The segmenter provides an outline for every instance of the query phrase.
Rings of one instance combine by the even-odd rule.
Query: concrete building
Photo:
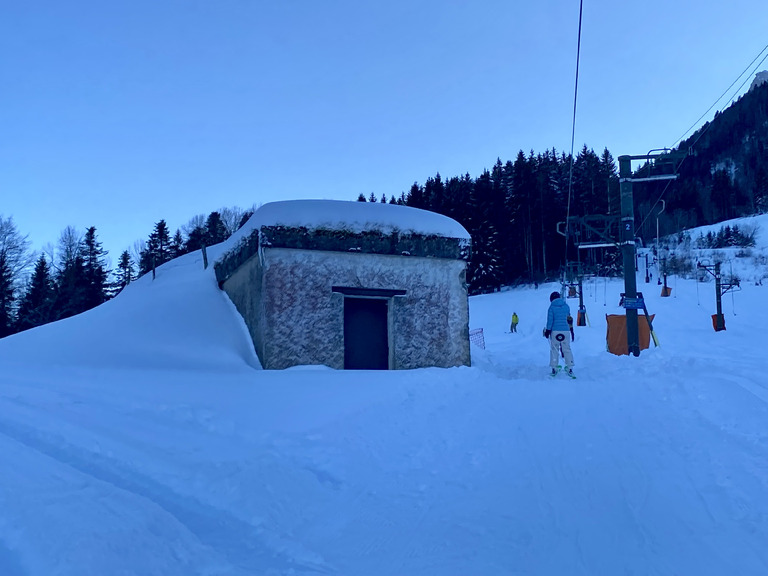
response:
[[[403,206],[374,203],[315,200],[272,202],[259,208],[245,226],[232,237],[232,247],[222,254],[214,264],[217,281],[245,319],[258,356],[264,369],[282,369],[298,365],[325,365],[338,369],[407,369],[432,366],[445,367],[470,364],[466,270],[471,237],[456,221],[441,215]]]

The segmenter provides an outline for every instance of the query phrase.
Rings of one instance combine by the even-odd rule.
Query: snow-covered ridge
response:
[[[696,262],[706,263],[723,262],[723,273],[750,283],[762,283],[768,276],[768,233],[768,214],[759,214],[720,222],[693,228],[662,238],[662,248],[668,249],[678,259],[688,260],[690,264],[689,276],[708,280],[707,275],[701,276],[696,270]],[[732,247],[708,248],[700,242],[709,234],[717,235],[724,227],[737,228],[743,233],[754,236],[755,246],[749,247]]]

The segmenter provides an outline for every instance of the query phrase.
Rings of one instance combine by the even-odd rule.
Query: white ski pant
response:
[[[550,337],[550,367],[555,368],[559,365],[560,349],[562,347],[565,363],[567,367],[573,367],[574,362],[570,344],[570,331],[552,331]]]

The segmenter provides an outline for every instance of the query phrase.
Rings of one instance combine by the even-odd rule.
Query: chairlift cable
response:
[[[572,132],[569,173],[567,206],[565,238],[565,258],[567,263],[568,239],[569,231],[568,220],[570,216],[570,211],[572,187],[574,158],[575,129],[577,105],[578,83],[580,55],[580,50],[583,8],[583,0],[580,0],[579,21],[578,27],[576,67],[572,124]]]

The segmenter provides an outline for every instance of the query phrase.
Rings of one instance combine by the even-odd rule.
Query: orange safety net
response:
[[[712,314],[714,315],[711,315],[713,327],[715,331],[719,331],[717,325],[717,314]],[[724,316],[720,315],[722,316],[722,326],[721,330],[726,330]]]

